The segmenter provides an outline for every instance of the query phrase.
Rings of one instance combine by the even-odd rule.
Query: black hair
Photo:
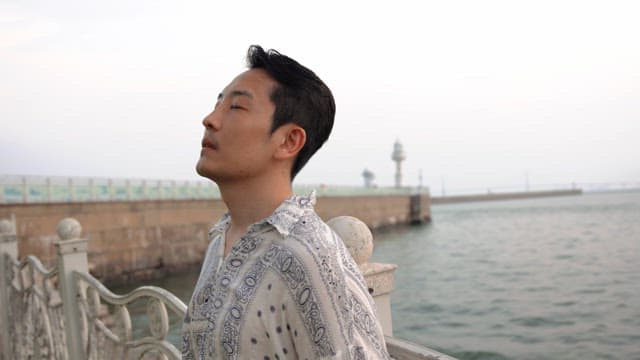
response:
[[[271,131],[272,133],[281,126],[289,123],[293,123],[303,128],[306,133],[306,142],[296,157],[291,170],[291,181],[312,156],[324,143],[328,138],[333,126],[335,114],[335,102],[331,91],[321,79],[313,72],[292,59],[272,49],[265,51],[261,46],[251,45],[247,53],[247,66],[251,69],[262,69],[279,84],[272,91],[270,98],[275,106]]]

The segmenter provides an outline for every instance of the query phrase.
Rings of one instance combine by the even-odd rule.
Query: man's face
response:
[[[270,161],[277,145],[271,135],[272,118],[276,106],[270,101],[270,94],[277,84],[263,69],[251,69],[237,76],[223,91],[219,96],[213,112],[206,116],[203,121],[205,128],[200,157],[196,167],[198,174],[218,182],[243,179],[259,176],[269,169]]]

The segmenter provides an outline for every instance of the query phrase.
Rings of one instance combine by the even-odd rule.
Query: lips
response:
[[[218,149],[217,148],[217,143],[208,138],[203,138],[202,143],[202,148]]]

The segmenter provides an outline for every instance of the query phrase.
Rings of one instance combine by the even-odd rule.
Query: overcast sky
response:
[[[244,68],[244,56],[250,43],[277,49],[314,70],[332,89],[338,106],[333,135],[297,178],[299,184],[361,184],[364,167],[374,171],[378,185],[393,185],[394,165],[390,158],[395,139],[402,141],[408,158],[403,165],[405,183],[417,185],[420,169],[426,185],[439,192],[443,180],[450,190],[524,185],[527,175],[532,185],[607,182],[640,182],[640,3],[635,1],[437,1],[334,2],[270,1],[1,1],[0,6],[0,174],[28,174],[177,179],[197,179],[194,169],[200,151],[201,119],[211,110],[221,89]]]

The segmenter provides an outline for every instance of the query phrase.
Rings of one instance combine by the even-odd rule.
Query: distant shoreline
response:
[[[565,196],[574,196],[583,194],[582,189],[571,189],[569,190],[532,191],[526,192],[492,193],[485,194],[467,195],[439,196],[431,196],[431,202],[432,205],[469,202],[494,201],[531,198]]]

